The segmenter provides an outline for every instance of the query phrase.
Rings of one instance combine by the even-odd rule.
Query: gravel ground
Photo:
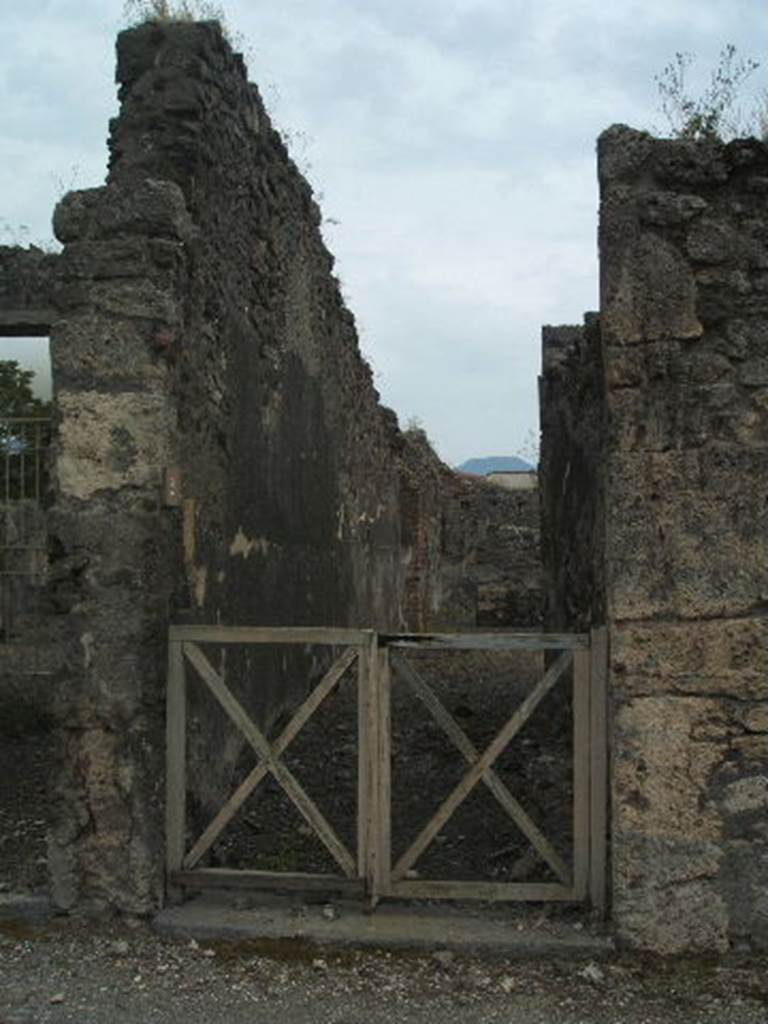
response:
[[[21,924],[0,923],[0,1024],[178,1024],[217,1024],[306,1024],[391,1024],[394,1013],[402,1024],[436,1024],[452,1017],[478,1024],[497,1022],[515,1024],[761,1024],[768,1022],[768,958],[743,959],[725,964],[703,959],[656,961],[635,957],[616,958],[608,962],[490,961],[461,957],[438,949],[427,955],[346,952],[334,953],[296,944],[201,945],[191,940],[162,940],[141,923],[104,925],[60,919],[37,932]]]
[[[47,884],[46,832],[49,814],[46,781],[50,768],[50,736],[44,733],[9,736],[0,731],[0,892],[7,890],[26,892],[44,889]]]

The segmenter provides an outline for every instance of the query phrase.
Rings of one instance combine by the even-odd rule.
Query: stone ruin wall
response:
[[[36,246],[24,247],[9,245],[0,245],[0,336],[44,336],[48,334],[55,314],[55,306],[58,283],[59,254],[47,252]]]
[[[557,631],[586,631],[605,622],[602,557],[604,510],[602,473],[606,416],[598,314],[587,314],[583,326],[546,326],[542,332],[542,373],[538,384],[541,426],[540,476],[541,550],[543,562],[545,621],[548,628]]]
[[[162,896],[162,746],[165,638],[168,621],[321,622],[420,628],[483,622],[519,625],[540,578],[532,550],[536,529],[529,498],[460,477],[409,444],[376,396],[319,235],[318,209],[266,117],[257,92],[213,25],[134,29],[119,39],[122,114],[112,125],[110,178],[106,187],[68,195],[56,213],[63,255],[0,249],[0,330],[15,334],[51,332],[57,416],[56,501],[49,515],[49,602],[67,633],[53,702],[60,740],[59,819],[49,850],[58,905],[151,910]],[[602,311],[579,328],[545,329],[542,383],[542,536],[548,571],[546,602],[551,627],[584,629],[605,619],[610,627],[613,916],[624,942],[665,952],[767,945],[768,653],[765,516],[768,460],[766,346],[768,156],[759,143],[703,144],[661,141],[619,127],[600,139]],[[494,565],[508,549],[510,521],[517,529],[511,562],[526,580],[517,596]],[[260,712],[267,715],[283,698],[273,690]],[[179,493],[165,491],[168,472]]]
[[[164,693],[168,622],[356,625],[393,630],[445,624],[443,574],[451,556],[443,542],[446,481],[463,496],[500,490],[464,480],[405,440],[393,413],[381,407],[320,233],[320,211],[266,114],[258,93],[215,24],[143,25],[118,37],[119,116],[110,124],[110,171],[106,186],[67,194],[54,214],[54,229],[65,250],[54,258],[14,249],[6,260],[27,270],[11,279],[28,281],[24,302],[31,316],[50,323],[55,419],[52,507],[48,510],[49,606],[64,639],[57,649],[64,666],[49,693],[59,747],[55,801],[57,820],[48,845],[54,900],[58,906],[148,912],[162,900]],[[239,746],[222,714],[193,700],[191,750],[192,804],[204,814],[227,782]],[[274,659],[247,666],[266,682],[258,701],[241,689],[238,694],[265,723],[276,717],[290,696],[280,688]],[[472,554],[477,512],[463,530],[458,506],[449,514],[451,543],[466,565],[486,560]],[[484,502],[503,547],[512,501]],[[289,665],[298,680],[323,668],[300,656]],[[535,559],[529,554],[526,593],[536,585]],[[49,260],[50,277],[34,277],[40,259]],[[228,664],[228,678],[237,690],[236,665]],[[4,310],[20,305],[0,292]]]
[[[449,469],[434,453],[424,432],[410,430],[401,436],[401,541],[407,560],[405,587],[405,617],[409,628],[420,631],[540,627],[542,619],[542,558],[540,547],[538,490],[513,492],[485,479]]]
[[[71,635],[67,682],[56,714],[65,727],[59,825],[50,848],[55,898],[63,906],[86,902],[146,911],[161,900],[164,658],[168,621],[285,624],[399,626],[402,571],[398,541],[397,473],[391,445],[395,419],[380,408],[320,236],[320,215],[309,188],[293,166],[243,68],[214,24],[148,25],[120,34],[118,52],[121,113],[111,126],[108,185],[64,197],[53,220],[63,251],[63,294],[52,334],[57,413],[56,502],[50,516],[54,592],[65,593]],[[239,747],[222,713],[196,699],[191,712],[201,731],[193,741],[193,794],[206,812],[226,779]],[[255,704],[251,693],[238,695],[267,723],[291,695],[279,692],[274,659],[248,666],[266,682]],[[293,658],[297,676],[313,667]]]
[[[550,588],[550,610],[559,624],[571,615],[580,626],[599,619],[603,603],[610,636],[611,847],[614,921],[620,940],[661,952],[767,948],[768,938],[768,508],[768,148],[752,139],[724,144],[658,140],[619,126],[604,133],[599,142],[600,197],[601,317],[559,346],[557,333],[545,335],[542,484],[545,538],[562,517],[559,503],[577,499],[561,468],[563,459],[600,443],[588,421],[603,422],[602,458],[598,461],[592,510],[566,533],[563,572]],[[580,595],[579,563],[594,589],[590,608]],[[597,554],[589,556],[589,535],[597,539]]]

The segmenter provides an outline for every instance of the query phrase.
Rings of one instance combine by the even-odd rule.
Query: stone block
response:
[[[613,764],[612,782],[614,830],[667,840],[716,840],[722,836],[722,818],[710,787],[711,777],[729,755],[730,745],[727,737],[707,735],[708,727],[722,712],[721,702],[710,698],[645,697],[629,699],[615,708],[612,729]]]
[[[103,240],[126,236],[143,236],[184,241],[194,237],[195,230],[187,210],[183,191],[172,181],[144,178],[130,188],[113,183],[101,188],[72,192],[65,195],[54,211],[53,224],[55,235],[63,243],[91,240]]]
[[[764,527],[764,511],[768,497],[768,476],[764,471],[768,448],[711,447],[697,451],[621,452],[610,458],[607,485],[606,576],[610,614],[616,620],[635,620],[671,615],[694,618],[748,614],[768,602],[768,535]]]
[[[666,339],[692,340],[702,337],[704,329],[696,313],[697,288],[692,269],[680,250],[661,235],[646,230],[620,251],[614,253],[613,286],[602,291],[601,326],[606,343],[620,346]]]
[[[611,631],[611,667],[614,692],[624,697],[672,694],[736,699],[747,703],[765,699],[768,674],[768,616],[750,618],[691,620],[683,622],[656,621],[616,624]],[[757,733],[768,725],[768,716],[762,704],[746,704],[741,708],[743,728]]]
[[[629,946],[667,955],[697,952],[724,952],[728,950],[730,921],[728,902],[719,890],[719,874],[723,856],[721,848],[713,842],[689,840],[682,836],[674,840],[647,836],[629,831],[614,831],[612,842],[613,886],[613,919],[619,941]]]
[[[60,417],[55,466],[59,490],[63,498],[92,499],[99,491],[127,489],[148,491],[159,499],[163,470],[173,463],[174,413],[165,396],[134,392],[112,394],[94,391],[59,394],[58,405]]]
[[[106,392],[135,391],[165,393],[169,385],[169,354],[174,355],[175,345],[160,345],[157,340],[167,336],[175,339],[178,332],[157,326],[153,321],[97,313],[91,309],[84,309],[56,322],[51,335],[51,360],[57,387],[63,392],[93,391],[97,386]]]
[[[768,886],[764,883],[768,873],[768,841],[751,841],[728,842],[724,844],[717,885],[720,898],[726,906],[729,919],[729,932],[732,943],[746,944],[755,952],[768,950]]]

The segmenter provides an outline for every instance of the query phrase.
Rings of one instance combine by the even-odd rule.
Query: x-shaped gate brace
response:
[[[183,866],[188,869],[195,867],[248,797],[268,774],[272,774],[303,816],[310,827],[314,830],[347,877],[353,877],[356,870],[355,861],[328,821],[281,759],[288,747],[321,703],[336,687],[357,658],[357,651],[348,648],[335,662],[320,682],[302,704],[275,742],[271,744],[245,711],[210,664],[197,645],[188,642],[185,646],[185,655],[201,676],[235,725],[241,730],[260,760],[218,813],[184,859]]]
[[[601,701],[594,701],[590,712],[590,653],[585,644],[545,635],[537,639],[551,648],[566,647],[483,752],[479,752],[431,688],[397,648],[414,646],[414,638],[379,638],[371,631],[236,627],[174,627],[169,653],[168,720],[167,866],[170,880],[202,875],[212,884],[232,883],[234,875],[269,876],[277,888],[290,877],[261,872],[203,871],[194,869],[260,782],[271,774],[334,859],[346,880],[364,882],[371,909],[382,896],[399,895],[494,899],[584,899],[588,883],[593,902],[601,906],[604,887],[604,804],[605,766],[599,737],[589,733],[601,727]],[[493,765],[569,667],[574,666],[574,865],[572,870],[495,772]],[[391,864],[390,804],[390,668],[407,683],[468,764],[466,773],[392,868]],[[414,864],[481,780],[559,880],[557,884],[410,881],[408,877]],[[272,744],[247,713],[199,647],[197,641],[349,644],[314,688]],[[358,667],[358,850],[355,858],[282,759],[292,741],[356,662]],[[255,752],[258,762],[189,850],[185,853],[185,661],[189,662]],[[592,651],[592,683],[604,686],[604,631]],[[503,643],[534,650],[536,638],[520,634],[516,640],[496,634],[485,646],[507,649]],[[434,638],[457,648],[482,646],[482,636]],[[333,876],[291,874],[292,885],[328,882]],[[426,646],[441,647],[440,641]]]
[[[402,855],[392,869],[391,882],[395,883],[404,878],[478,782],[482,780],[499,803],[564,885],[572,885],[571,873],[567,865],[493,769],[493,764],[520,730],[538,705],[572,663],[572,654],[564,651],[481,755],[430,687],[402,655],[393,652],[392,660],[393,668],[408,684],[470,766],[467,772],[412,844]]]

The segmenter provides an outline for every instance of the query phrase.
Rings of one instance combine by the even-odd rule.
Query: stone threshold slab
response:
[[[207,942],[289,941],[321,947],[397,949],[428,952],[447,950],[458,953],[517,958],[592,958],[609,956],[615,951],[611,937],[591,930],[586,924],[548,920],[536,927],[530,913],[501,915],[497,908],[483,909],[382,902],[373,914],[364,913],[359,903],[337,899],[321,903],[300,902],[295,896],[264,895],[243,904],[242,897],[208,892],[177,906],[166,907],[155,917],[153,925],[158,934]]]

